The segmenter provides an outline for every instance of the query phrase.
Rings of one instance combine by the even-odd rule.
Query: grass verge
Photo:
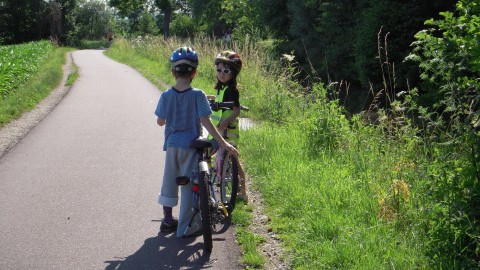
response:
[[[71,48],[57,47],[45,61],[41,69],[26,82],[18,87],[16,91],[15,91],[4,99],[0,100],[0,127],[23,115],[21,114],[32,109],[42,100],[50,94],[52,90],[56,88],[62,79],[63,75],[62,67],[66,60],[66,54],[74,49]]]

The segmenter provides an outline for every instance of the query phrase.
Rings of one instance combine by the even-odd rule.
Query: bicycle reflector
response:
[[[192,188],[193,192],[196,192],[197,193],[200,189],[198,184],[194,184]]]

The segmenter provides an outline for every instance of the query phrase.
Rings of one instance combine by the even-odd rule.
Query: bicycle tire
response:
[[[238,181],[239,183],[238,174],[238,160],[235,156],[231,156],[227,151],[224,156],[222,167],[222,174],[221,189],[220,194],[223,204],[227,206],[228,212],[231,213],[235,207],[236,203],[237,196],[238,190]]]
[[[211,252],[213,245],[212,239],[211,220],[211,216],[210,211],[211,207],[210,197],[210,191],[208,187],[208,175],[204,172],[199,172],[199,183],[200,191],[199,189],[200,195],[200,212],[202,221],[203,231],[204,246],[207,251]]]

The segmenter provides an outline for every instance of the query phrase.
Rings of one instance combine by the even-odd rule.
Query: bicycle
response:
[[[178,185],[184,185],[192,181],[193,205],[194,213],[186,230],[190,230],[193,221],[196,215],[200,213],[203,229],[203,237],[205,249],[210,252],[213,248],[212,233],[219,233],[225,222],[230,216],[235,206],[238,189],[238,159],[225,151],[224,152],[222,167],[218,168],[212,162],[212,156],[210,150],[212,146],[212,142],[207,137],[205,129],[200,138],[191,143],[190,147],[196,150],[198,155],[198,166],[193,172],[191,178],[184,176],[177,177],[176,181]],[[233,109],[233,102],[218,102],[210,101],[211,110],[228,109]],[[229,126],[222,136],[228,140],[227,132],[228,130],[236,127],[232,125]],[[217,172],[219,168],[221,170],[219,175],[221,179],[218,179]],[[241,110],[248,110],[247,107],[242,106]]]

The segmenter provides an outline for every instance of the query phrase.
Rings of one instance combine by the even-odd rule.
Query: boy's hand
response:
[[[226,144],[221,147],[226,150],[232,155],[236,157],[238,157],[239,153],[237,149],[227,142],[224,143]]]
[[[221,121],[220,121],[217,128],[220,134],[224,134],[222,133],[227,129],[229,122],[223,120]]]

